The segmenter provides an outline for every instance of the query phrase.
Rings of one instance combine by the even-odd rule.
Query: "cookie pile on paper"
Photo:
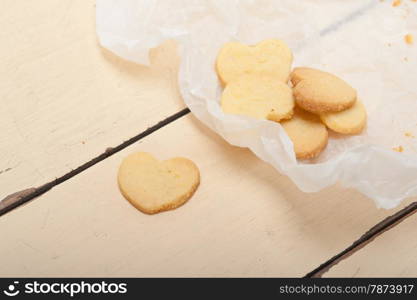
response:
[[[307,159],[317,157],[327,145],[328,139],[328,129],[343,134],[358,134],[365,128],[367,117],[365,107],[357,98],[357,92],[347,83],[341,79],[329,73],[310,68],[295,68],[291,73],[291,67],[293,60],[292,52],[286,44],[280,40],[270,39],[253,46],[248,46],[235,42],[227,43],[221,50],[217,58],[216,67],[218,75],[225,88],[220,102],[224,113],[248,116],[258,119],[265,119],[281,123],[294,145],[294,150],[298,159]],[[292,87],[288,84],[290,80]]]

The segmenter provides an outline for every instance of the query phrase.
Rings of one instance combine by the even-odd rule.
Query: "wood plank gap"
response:
[[[369,243],[373,241],[375,238],[399,224],[404,220],[412,215],[417,212],[417,202],[414,202],[409,205],[403,209],[399,211],[393,215],[388,217],[374,226],[363,235],[350,246],[338,254],[328,260],[312,271],[307,274],[304,278],[318,278],[320,277],[334,266],[338,264],[341,261],[349,257],[364,247]]]
[[[126,148],[165,126],[190,113],[190,109],[186,108],[167,118],[137,135],[115,147],[106,148],[105,152],[62,176],[37,188],[29,188],[22,191],[16,192],[8,196],[0,201],[0,216],[1,216],[22,205],[42,195],[50,190],[54,187],[70,179],[120,151]]]

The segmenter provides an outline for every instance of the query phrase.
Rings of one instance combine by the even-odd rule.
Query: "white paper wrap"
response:
[[[97,32],[101,45],[126,59],[142,64],[148,64],[148,51],[166,40],[173,39],[178,42],[182,62],[180,67],[179,82],[181,93],[186,104],[197,118],[233,145],[250,148],[258,157],[272,165],[279,172],[288,176],[303,192],[316,192],[338,182],[347,187],[355,188],[374,200],[377,206],[388,209],[396,206],[405,198],[417,195],[417,138],[407,137],[406,132],[417,137],[417,45],[407,45],[404,40],[405,34],[413,34],[417,41],[417,3],[405,0],[400,7],[392,7],[391,1],[365,0],[139,0],[97,0]],[[291,141],[278,123],[224,114],[219,104],[221,90],[214,67],[215,60],[219,50],[224,43],[235,40],[252,45],[267,38],[278,38],[283,40],[292,48],[295,57],[294,66],[309,66],[329,71],[343,78],[358,90],[359,96],[366,106],[369,115],[368,128],[360,136],[344,137],[332,134],[327,148],[317,160],[297,163]],[[392,147],[404,147],[404,153],[393,152]]]

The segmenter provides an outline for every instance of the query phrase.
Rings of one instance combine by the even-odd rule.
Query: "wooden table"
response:
[[[16,200],[32,200],[0,217],[0,276],[22,277],[29,276],[299,276],[417,276],[417,239],[416,234],[417,218],[411,214],[416,208],[412,198],[393,211],[377,210],[372,201],[352,190],[345,190],[336,186],[316,194],[305,194],[299,191],[290,180],[259,160],[246,149],[232,147],[188,113],[178,93],[176,78],[179,60],[172,43],[167,43],[151,52],[153,65],[147,68],[124,61],[99,47],[95,35],[94,0],[28,1],[2,0],[0,4],[0,117],[0,196],[3,212]],[[149,151],[161,159],[181,155],[194,160],[200,168],[202,176],[201,185],[194,197],[181,209],[153,216],[144,215],[132,207],[119,193],[116,181],[117,168],[125,156],[136,151]]]

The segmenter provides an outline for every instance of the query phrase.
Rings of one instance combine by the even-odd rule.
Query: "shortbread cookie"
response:
[[[318,114],[330,112],[338,112],[352,107],[356,100],[357,94],[355,90],[343,80],[335,76],[314,76],[300,81],[293,90],[297,105],[306,110]]]
[[[322,77],[320,78],[327,77],[334,77],[334,75],[330,74],[330,73],[311,68],[305,67],[296,67],[292,72],[290,76],[290,79],[294,87],[301,81],[312,77]]]
[[[139,152],[131,155],[124,159],[119,169],[118,178],[119,188],[126,199],[139,210],[147,214],[155,214],[160,212],[174,209],[184,204],[193,195],[199,184],[200,180],[199,170],[193,162],[185,158],[174,158],[160,162],[151,155],[143,152]]]
[[[320,121],[319,117],[315,115],[297,108],[292,119],[281,122],[281,124],[294,145],[294,150],[298,159],[309,159],[318,156],[326,146],[328,141],[328,132],[325,126]]]
[[[357,134],[361,132],[364,128],[366,124],[367,119],[367,115],[366,110],[362,102],[361,103],[358,99],[355,104],[350,108],[346,110],[340,112],[332,113],[327,113],[320,115],[322,121],[327,127],[336,132],[343,134]]]
[[[294,101],[291,88],[286,84],[271,78],[261,78],[253,76],[242,76],[237,80],[227,85],[223,92],[221,100],[221,105],[224,112],[230,114],[242,115],[252,117],[258,119],[266,119],[278,122],[283,119],[288,119],[292,117],[294,105]]]
[[[249,46],[234,42],[227,43],[221,50],[217,59],[216,68],[221,81],[225,85],[236,80],[242,75],[253,74],[263,77],[270,77],[283,82],[288,82],[290,72],[293,59],[292,52],[284,42],[275,39],[272,39],[261,42],[254,46]]]

